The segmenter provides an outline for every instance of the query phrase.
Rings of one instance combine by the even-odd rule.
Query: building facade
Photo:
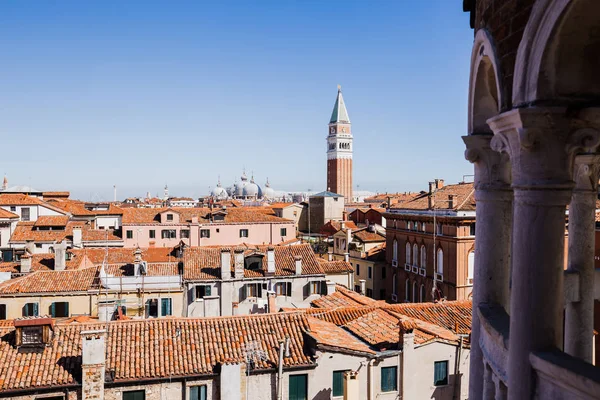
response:
[[[338,85],[338,91],[335,104],[329,124],[329,130],[327,140],[327,191],[342,195],[348,201],[352,201],[353,197],[352,174],[352,168],[353,138],[351,130],[351,123],[346,108],[340,87]]]
[[[444,185],[444,180],[436,180],[430,184],[430,191],[389,209],[385,216],[387,220],[387,261],[391,268],[391,275],[386,288],[387,300],[394,302],[426,302],[444,299],[451,300],[462,300],[470,298],[473,285],[475,244],[475,204],[473,183],[464,183],[453,185]]]

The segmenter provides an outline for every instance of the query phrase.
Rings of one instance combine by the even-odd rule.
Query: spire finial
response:
[[[339,84],[337,85],[338,91],[341,91],[341,85]]]

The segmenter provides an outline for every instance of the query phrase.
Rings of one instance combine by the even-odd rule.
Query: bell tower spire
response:
[[[353,197],[352,182],[352,169],[353,137],[351,131],[351,124],[342,93],[341,86],[338,84],[338,91],[332,114],[329,123],[329,133],[327,137],[327,190],[343,195],[346,202],[351,202]]]

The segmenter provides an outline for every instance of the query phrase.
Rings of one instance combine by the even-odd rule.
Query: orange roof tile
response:
[[[69,217],[65,215],[58,216],[39,216],[37,220],[34,222],[34,226],[46,227],[49,226],[60,226],[65,227],[69,221]]]
[[[365,227],[365,229],[353,233],[353,236],[360,240],[362,242],[385,242],[387,238],[383,235],[377,232],[372,232],[368,231]]]
[[[52,345],[46,346],[39,352],[27,353],[19,352],[12,342],[14,327],[5,325],[0,328],[0,336],[10,339],[0,341],[0,395],[6,395],[12,390],[81,385],[81,331],[107,329],[107,348],[106,371],[114,371],[114,382],[136,381],[142,379],[167,379],[172,376],[212,375],[218,365],[226,363],[240,363],[245,361],[244,345],[256,341],[259,348],[266,352],[266,360],[256,360],[254,368],[259,370],[276,368],[278,358],[278,342],[290,337],[290,357],[284,357],[284,369],[302,366],[313,367],[315,363],[305,349],[305,332],[309,330],[308,316],[300,313],[281,313],[246,316],[193,319],[175,318],[164,318],[145,320],[118,321],[107,323],[91,322],[55,324]]]
[[[456,195],[456,205],[452,208],[453,210],[468,211],[475,211],[474,183],[461,183],[443,186],[436,191],[435,198],[437,201],[434,206],[435,209],[449,209],[449,204],[448,200],[450,195]],[[407,200],[394,205],[393,208],[411,210],[429,210],[429,193],[424,192],[413,199]]]
[[[315,300],[311,303],[313,307],[324,308],[353,306],[368,305],[373,305],[379,303],[375,300],[361,295],[340,285],[336,285],[336,289],[335,292],[329,295],[323,296]]]
[[[307,333],[315,339],[319,344],[321,348],[332,351],[339,351],[346,352],[348,351],[372,354],[375,354],[375,351],[371,350],[367,345],[342,329],[336,329],[337,326],[329,322],[312,317],[307,317],[308,326]]]
[[[38,293],[59,292],[69,292],[86,291],[92,287],[97,271],[96,267],[90,268],[59,271],[38,271],[0,283],[0,294]]]
[[[193,247],[187,249],[184,253],[184,279],[191,280],[196,280],[215,279],[220,278],[221,247]],[[295,257],[298,256],[302,257],[302,275],[324,275],[325,273],[317,259],[309,244],[299,244],[301,245],[279,246],[274,246],[275,264],[276,267],[275,276],[288,276],[295,275]],[[245,269],[244,274],[246,278],[256,278],[266,276],[266,257],[263,263],[263,268],[259,270],[253,270]],[[244,252],[245,256],[255,252],[263,253],[266,256],[268,246],[245,246]],[[235,259],[234,250],[229,248],[231,252],[231,271],[233,272]]]
[[[323,260],[319,258],[318,260],[321,264],[322,268],[326,274],[332,274],[352,272],[355,271],[349,262],[337,260],[335,261],[329,261]]]
[[[11,219],[20,218],[18,215],[4,209],[0,208],[0,218],[7,219]]]

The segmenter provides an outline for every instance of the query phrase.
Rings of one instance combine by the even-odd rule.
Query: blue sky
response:
[[[337,84],[341,84],[354,131],[354,184],[362,190],[397,191],[426,189],[428,180],[438,177],[454,183],[474,170],[463,158],[464,146],[460,137],[466,133],[468,74],[473,33],[460,1],[332,1],[126,1],[52,1],[42,2],[9,0],[0,3],[0,134],[3,146],[0,173],[7,173],[11,184],[25,184],[45,190],[70,190],[77,198],[112,199],[112,186],[116,183],[121,197],[160,192],[167,182],[173,195],[200,196],[220,177],[227,186],[246,168],[262,185],[268,176],[275,190],[325,190],[327,125],[335,99]]]

